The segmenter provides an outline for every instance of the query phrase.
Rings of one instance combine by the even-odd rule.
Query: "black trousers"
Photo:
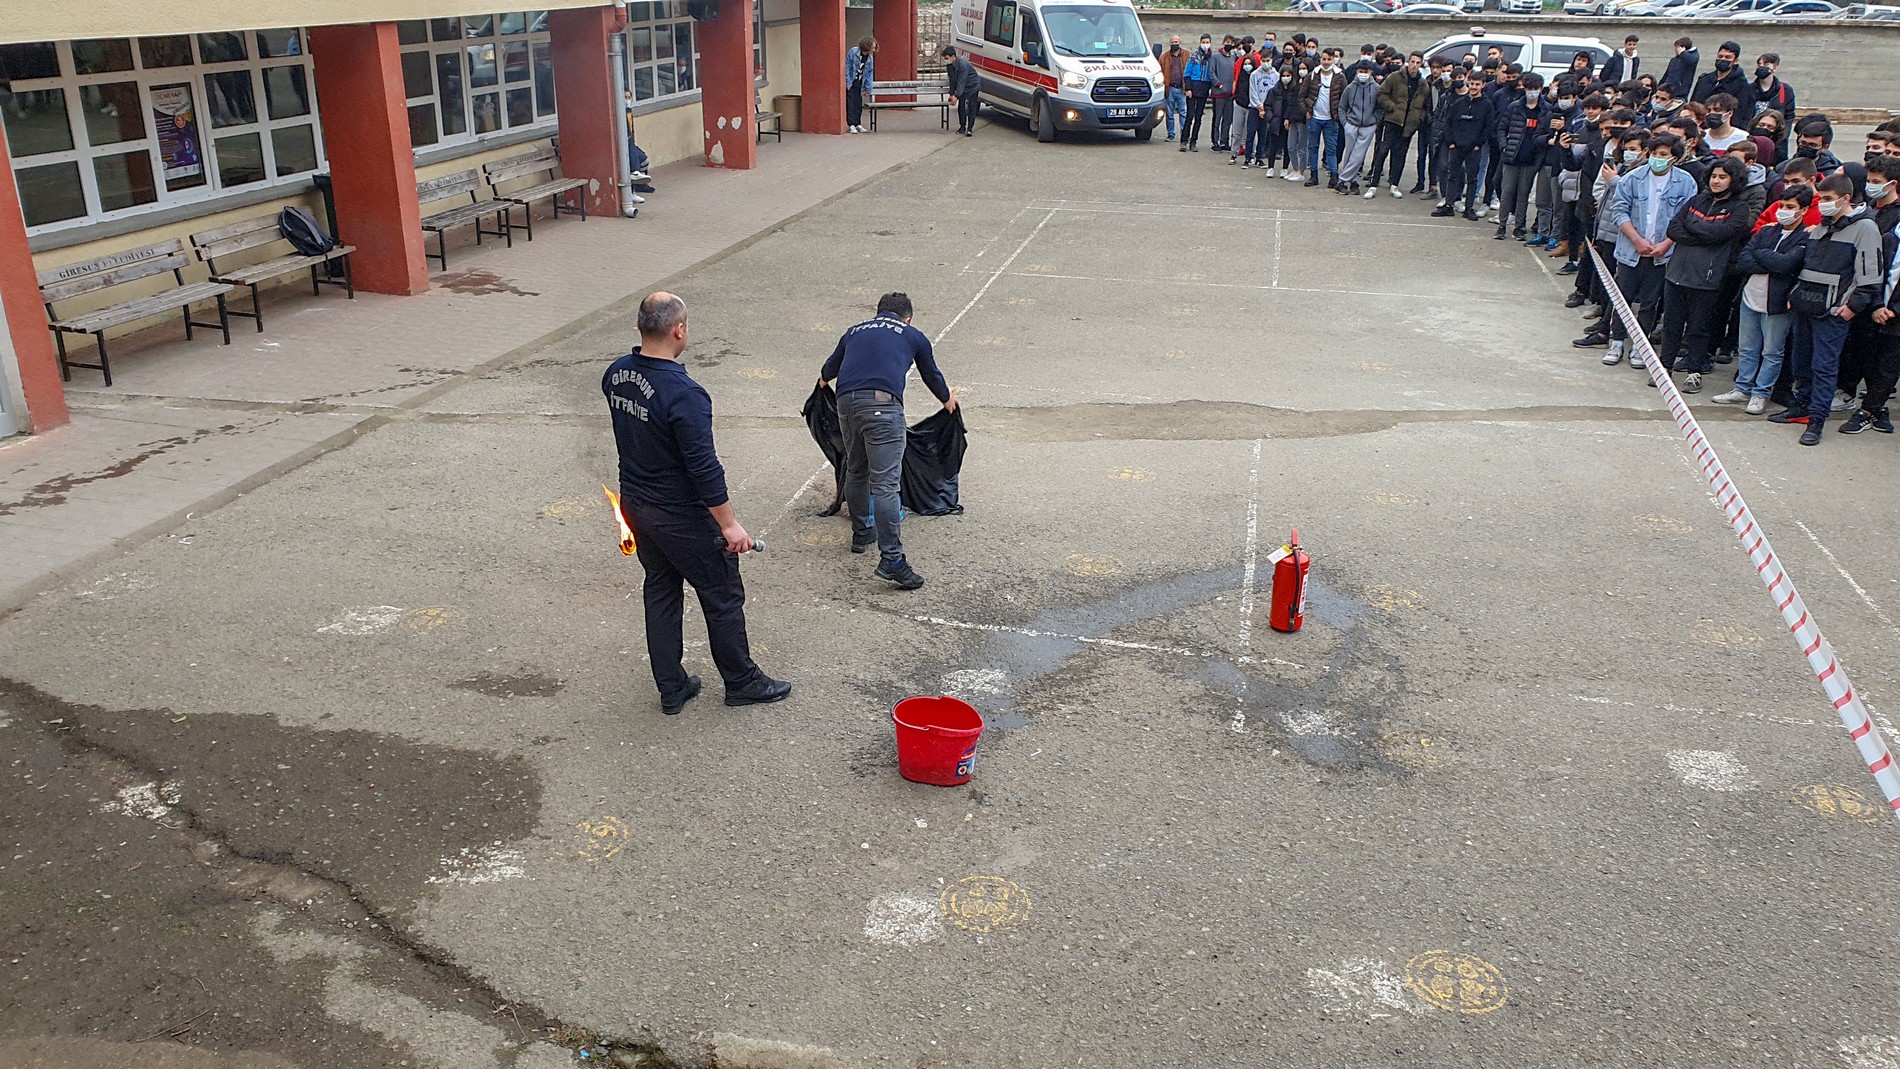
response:
[[[1390,158],[1388,185],[1398,186],[1402,178],[1413,137],[1404,133],[1401,124],[1381,123],[1375,155],[1371,166],[1367,173],[1370,179],[1369,184],[1376,184],[1382,169]]]
[[[1197,144],[1201,131],[1205,112],[1209,98],[1207,94],[1202,92],[1191,92],[1188,97],[1187,104],[1188,109],[1181,134],[1181,141],[1191,145]]]
[[[1637,265],[1628,265],[1615,261],[1615,283],[1625,299],[1635,313],[1639,326],[1645,335],[1655,331],[1664,297],[1666,265],[1648,257],[1640,257]],[[1624,340],[1628,334],[1622,318],[1612,309],[1608,316],[1610,326],[1609,337],[1613,340]],[[1673,359],[1673,349],[1660,349],[1658,354],[1668,367]]]
[[[1438,176],[1436,155],[1433,151],[1433,133],[1429,119],[1417,131],[1417,145],[1416,172],[1418,177],[1415,182],[1415,187],[1423,189],[1428,186],[1436,187]]]
[[[1209,105],[1213,112],[1213,123],[1210,138],[1211,147],[1222,150],[1230,148],[1232,135],[1233,101],[1231,95],[1225,97],[1211,96]]]
[[[972,130],[980,109],[980,98],[977,93],[957,97],[959,131]]]
[[[1696,289],[1669,282],[1665,288],[1661,338],[1657,354],[1666,369],[1705,374],[1713,371],[1713,351],[1717,330],[1716,318],[1722,294],[1722,289]]]
[[[1866,375],[1867,387],[1863,397],[1861,407],[1870,412],[1876,412],[1885,407],[1897,384],[1900,384],[1900,335],[1882,332],[1876,335],[1874,359]]]
[[[694,587],[705,619],[713,658],[728,690],[738,690],[754,682],[762,674],[750,656],[744,616],[745,596],[737,557],[720,546],[720,529],[705,509],[678,510],[639,504],[624,496],[637,542],[636,554],[646,572],[643,593],[647,644],[652,673],[663,702],[670,702],[684,695],[688,676],[683,667],[683,580]]]
[[[847,87],[846,94],[847,127],[854,127],[862,125],[863,99],[863,94],[861,86],[857,85]]]
[[[1444,169],[1441,184],[1441,192],[1448,204],[1455,205],[1460,199],[1467,199],[1467,210],[1476,210],[1482,207],[1477,181],[1482,149],[1475,147],[1441,148]]]

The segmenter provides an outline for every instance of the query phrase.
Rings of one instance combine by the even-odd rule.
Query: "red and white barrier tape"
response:
[[[1900,814],[1900,776],[1891,753],[1784,567],[1668,374],[1617,286],[1611,281],[1604,287],[1634,349],[1638,353],[1693,454],[1693,460],[1710,485],[1717,501],[1732,527],[1846,729],[1898,818]],[[1587,247],[1601,278],[1612,280],[1614,276],[1593,244]]]

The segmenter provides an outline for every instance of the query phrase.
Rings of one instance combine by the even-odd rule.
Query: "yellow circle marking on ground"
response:
[[[604,504],[604,498],[596,497],[572,497],[553,502],[543,506],[540,513],[546,518],[562,519],[586,516],[601,508]]]
[[[1108,555],[1069,554],[1064,561],[1065,568],[1070,574],[1078,576],[1112,576],[1122,574],[1126,568],[1119,558]]]
[[[1415,507],[1421,504],[1421,500],[1415,496],[1403,493],[1390,491],[1374,491],[1365,495],[1365,500],[1372,504],[1391,507]]]
[[[1826,816],[1837,816],[1860,823],[1869,824],[1879,823],[1883,819],[1882,807],[1856,788],[1835,784],[1811,784],[1796,788],[1791,794],[1797,804],[1814,813]]]
[[[578,822],[575,826],[575,832],[570,841],[577,859],[593,864],[608,860],[617,855],[625,845],[629,833],[623,821],[615,817],[606,816],[595,820]]]
[[[1509,995],[1500,970],[1490,963],[1473,955],[1437,950],[1428,950],[1412,958],[1406,965],[1405,984],[1416,995],[1434,1007],[1463,1015],[1478,1015],[1493,1012],[1506,1004]]]
[[[1762,643],[1763,637],[1751,629],[1705,619],[1697,622],[1691,631],[1697,641],[1706,645],[1727,648],[1747,647]]]
[[[457,608],[446,606],[434,606],[415,609],[404,614],[403,619],[410,630],[417,633],[425,633],[447,625],[458,623],[466,618],[466,613]]]
[[[1423,603],[1423,595],[1414,590],[1381,585],[1367,588],[1366,603],[1388,613],[1395,613],[1402,609],[1419,608]]]
[[[1691,525],[1677,518],[1660,515],[1639,515],[1632,518],[1637,525],[1661,532],[1676,534],[1689,534],[1694,530]]]
[[[840,530],[818,529],[806,529],[793,534],[794,541],[801,545],[813,548],[835,547],[845,545],[848,541],[847,533]]]
[[[1027,917],[1032,907],[1031,898],[1019,885],[999,877],[970,875],[945,888],[940,897],[940,908],[943,914],[960,927],[970,931],[987,932],[1015,925]]]
[[[751,379],[768,380],[778,377],[778,373],[775,369],[763,368],[744,368],[736,373],[741,377]]]
[[[1123,467],[1110,472],[1110,479],[1125,481],[1145,481],[1153,478],[1153,473],[1149,470],[1131,467]]]

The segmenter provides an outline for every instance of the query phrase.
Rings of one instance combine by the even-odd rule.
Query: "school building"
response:
[[[539,148],[556,145],[565,177],[582,179],[588,217],[617,215],[622,207],[621,139],[629,113],[636,141],[656,165],[697,156],[717,168],[771,167],[759,152],[756,113],[780,95],[801,95],[804,132],[844,134],[844,57],[848,46],[846,0],[645,0],[607,4],[554,2],[535,10],[470,11],[454,0],[105,0],[87,3],[22,0],[0,6],[0,411],[0,435],[49,429],[68,421],[59,363],[41,288],[80,266],[149,261],[142,249],[302,205],[349,246],[356,288],[406,296],[430,285],[417,184]],[[870,23],[880,43],[878,79],[915,78],[918,0],[873,0]],[[58,314],[116,304],[179,284],[169,271],[63,301]],[[93,338],[68,333],[63,339],[75,361],[92,358]],[[187,283],[205,280],[207,268],[194,260],[182,269]]]

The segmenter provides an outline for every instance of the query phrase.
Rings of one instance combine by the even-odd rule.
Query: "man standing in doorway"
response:
[[[637,322],[642,342],[607,368],[601,384],[609,406],[618,453],[622,511],[637,540],[636,554],[645,572],[643,593],[649,662],[665,715],[677,714],[701,689],[700,678],[686,675],[682,663],[683,580],[694,587],[705,617],[712,656],[725,683],[725,705],[736,706],[776,702],[789,696],[791,684],[769,678],[750,658],[738,555],[754,549],[754,541],[736,519],[714,444],[710,395],[687,374],[681,359],[688,333],[685,304],[674,294],[656,291],[640,303]]]
[[[973,136],[974,125],[979,111],[980,77],[968,58],[958,54],[953,46],[945,46],[940,55],[947,61],[949,93],[957,102],[958,132],[966,136]]]
[[[835,382],[846,467],[844,490],[853,530],[850,550],[859,554],[877,544],[881,558],[874,576],[909,591],[925,583],[906,561],[901,541],[901,469],[907,434],[902,397],[908,372],[915,366],[923,383],[952,412],[958,403],[935,363],[930,340],[911,324],[913,309],[907,294],[893,292],[880,297],[875,318],[848,328],[821,369],[819,383]]]

